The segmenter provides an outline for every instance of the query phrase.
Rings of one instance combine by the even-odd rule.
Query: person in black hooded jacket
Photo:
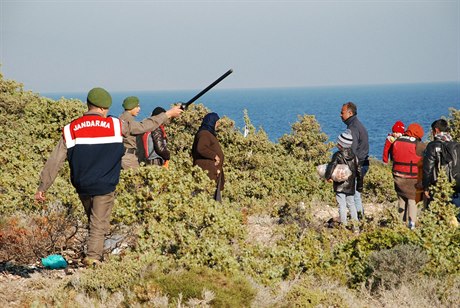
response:
[[[363,187],[363,179],[361,173],[361,168],[356,156],[352,151],[351,146],[353,139],[351,131],[348,129],[339,136],[337,142],[338,151],[334,153],[331,160],[326,169],[325,176],[326,180],[332,181],[332,175],[338,164],[346,164],[351,171],[351,175],[345,181],[341,182],[333,181],[333,189],[336,194],[336,198],[339,208],[340,223],[345,226],[347,225],[347,207],[350,212],[351,219],[355,222],[353,227],[354,231],[358,231],[356,224],[358,221],[357,210],[355,205],[354,196],[356,191],[362,191]]]

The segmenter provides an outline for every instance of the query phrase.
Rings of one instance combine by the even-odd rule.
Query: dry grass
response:
[[[0,274],[0,303],[7,303],[9,307],[24,307],[29,306],[33,303],[46,301],[57,289],[65,283],[67,276],[63,270],[56,270],[54,271],[34,271],[23,277],[15,275],[5,271]]]
[[[409,283],[402,283],[399,287],[391,289],[382,289],[372,298],[368,297],[368,303],[376,307],[406,307],[410,308],[453,307],[451,308],[457,307],[460,302],[460,277],[453,278],[449,283],[448,279],[441,280],[428,277],[422,277],[416,281]]]

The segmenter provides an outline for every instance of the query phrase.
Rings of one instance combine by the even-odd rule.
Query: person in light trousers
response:
[[[350,130],[348,129],[340,134],[337,141],[337,145],[338,151],[334,153],[330,161],[327,166],[325,176],[326,180],[333,182],[333,188],[336,195],[336,199],[339,209],[340,222],[343,226],[347,226],[347,208],[349,211],[353,224],[352,229],[356,232],[360,232],[357,225],[358,221],[357,209],[355,203],[355,192],[363,190],[363,178],[361,174],[361,168],[358,159],[351,149],[353,138]],[[346,164],[352,173],[346,180],[340,182],[332,180],[332,176],[338,164]]]

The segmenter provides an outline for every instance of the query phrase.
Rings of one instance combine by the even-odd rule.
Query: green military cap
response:
[[[95,106],[108,109],[111,106],[112,102],[112,98],[110,94],[104,89],[99,87],[97,87],[92,89],[88,92],[87,99],[87,103],[89,103]]]
[[[130,97],[125,98],[123,102],[123,106],[125,110],[129,110],[134,109],[134,108],[139,106],[139,101],[138,97],[132,96],[128,96]]]

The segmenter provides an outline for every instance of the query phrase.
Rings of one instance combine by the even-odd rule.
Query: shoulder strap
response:
[[[147,158],[149,157],[151,153],[150,154],[149,143],[149,137],[151,134],[151,132],[147,132],[142,135],[142,142],[144,150],[144,154],[145,158]]]

